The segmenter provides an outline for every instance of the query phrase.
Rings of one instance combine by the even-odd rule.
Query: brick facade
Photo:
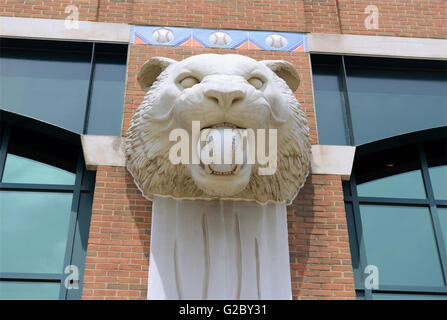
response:
[[[132,178],[125,168],[98,167],[96,178],[95,192],[84,278],[83,299],[146,299],[149,257],[149,247],[151,224],[151,202],[143,198],[140,192],[135,185]]]
[[[63,19],[69,15],[64,11],[67,5],[72,4],[79,7],[79,20],[149,25],[178,26],[188,27],[330,33],[435,38],[447,38],[447,0],[260,0],[256,1],[212,0],[179,1],[171,0],[67,0],[57,1],[35,0],[0,0],[0,16]],[[147,294],[147,282],[150,244],[151,202],[143,198],[125,168],[99,167],[97,171],[95,192],[84,280],[83,299],[145,299]],[[341,181],[339,176],[310,175],[305,185],[292,205],[288,207],[289,240],[293,299],[355,299],[355,293]],[[237,53],[247,55],[256,59],[284,59],[293,63],[300,73],[301,83],[296,95],[308,118],[312,144],[318,144],[309,57],[309,53],[297,53],[245,50],[220,50],[216,49],[130,45],[128,64],[122,135],[126,133],[131,117],[141,102],[144,94],[135,78],[141,65],[151,56],[164,56],[180,60],[192,55],[210,52],[219,53]],[[379,30],[366,30],[364,23],[367,14],[363,13],[367,5],[376,5],[379,10]]]
[[[341,180],[340,176],[326,175],[310,175],[295,201],[288,209],[289,242],[292,288],[293,299],[355,299],[355,291],[348,235]]]
[[[79,20],[124,23],[143,25],[156,25],[207,28],[265,30],[300,32],[335,33],[428,38],[447,38],[447,1],[443,0],[257,0],[195,0],[191,1],[165,0],[69,0],[53,1],[30,0],[0,0],[0,16],[8,16],[38,18],[65,19],[70,13],[65,13],[66,6],[71,4],[79,7]],[[379,11],[379,29],[366,30],[364,22],[367,15],[365,8],[369,5],[376,5]]]
[[[128,172],[123,168],[98,167],[97,174],[88,248],[84,278],[83,299],[146,299],[150,244],[151,214],[151,202],[143,198]],[[299,195],[288,209],[289,243],[293,299],[355,299],[355,292],[341,182],[340,176],[328,176],[310,175]]]
[[[83,293],[84,299],[121,298],[145,298],[147,291],[147,273],[149,254],[150,216],[151,203],[143,198],[125,169],[99,167],[97,173],[95,196]],[[350,256],[341,182],[340,177],[311,175],[293,205],[288,208],[288,218],[293,299],[304,299],[355,298],[354,285]],[[174,59],[180,60],[192,55],[211,52],[234,53],[234,50],[220,50],[204,48],[166,47],[137,45],[131,45],[129,52],[127,85],[123,125],[123,137],[126,132],[131,118],[143,99],[144,95],[137,82],[136,77],[140,66],[151,56],[164,56]],[[242,50],[237,52],[258,60],[267,59],[284,59],[294,63],[300,75],[301,83],[296,95],[306,113],[309,123],[312,144],[318,143],[314,110],[309,59],[308,53],[295,53],[249,50]],[[133,275],[140,275],[137,279]]]
[[[443,39],[447,38],[447,2],[443,0],[328,0],[304,0],[304,4],[307,32],[353,34],[387,36],[413,37],[426,38],[438,38]],[[365,8],[370,5],[377,6],[379,14],[379,22],[378,29],[367,30],[365,26],[365,18],[369,15],[365,12]]]

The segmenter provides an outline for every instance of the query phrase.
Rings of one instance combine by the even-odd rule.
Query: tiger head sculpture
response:
[[[306,117],[293,93],[299,86],[299,74],[291,63],[281,60],[258,61],[245,56],[233,54],[203,54],[190,57],[180,61],[159,57],[150,58],[141,68],[138,74],[138,82],[146,92],[144,99],[131,120],[126,139],[127,167],[144,196],[151,199],[155,196],[163,196],[178,199],[222,199],[255,201],[261,204],[270,202],[291,203],[308,175],[310,163],[310,139]],[[255,133],[254,138],[245,142],[244,150],[255,150],[259,145],[259,137],[256,133],[275,130],[276,147],[272,148],[266,138],[264,149],[274,153],[275,167],[269,174],[261,174],[263,164],[257,159],[252,163],[217,165],[199,163],[173,163],[169,155],[176,143],[170,134],[176,129],[183,129],[192,138],[189,158],[200,153],[200,135],[194,134],[193,122],[198,124],[199,133],[211,129],[232,128],[241,132],[248,129]]]

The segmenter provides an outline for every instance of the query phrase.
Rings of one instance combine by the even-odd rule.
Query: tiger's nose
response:
[[[209,88],[204,90],[204,95],[208,98],[214,101],[222,108],[227,109],[233,106],[234,103],[243,99],[244,97],[244,92],[237,88],[217,88]]]

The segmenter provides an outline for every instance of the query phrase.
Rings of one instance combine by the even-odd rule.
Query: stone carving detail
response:
[[[286,213],[285,204],[274,204],[260,205],[253,202],[216,200],[211,201],[199,200],[177,200],[155,197],[153,207],[152,229],[148,286],[148,299],[291,299],[291,287]]]
[[[269,47],[273,48],[278,49],[286,47],[288,43],[287,39],[283,36],[278,34],[272,34],[274,35],[270,35],[266,38],[265,42]]]
[[[156,196],[169,197],[176,199],[218,199],[255,201],[260,204],[272,203],[290,203],[308,176],[310,157],[310,142],[306,117],[293,93],[299,85],[299,75],[291,63],[282,60],[256,61],[248,57],[230,54],[226,55],[204,54],[190,57],[180,62],[167,58],[157,57],[149,59],[142,67],[138,75],[138,81],[146,93],[144,100],[132,118],[126,140],[127,167],[133,176],[136,184],[147,198],[152,199]],[[190,145],[197,146],[198,136],[194,136],[192,121],[200,121],[200,130],[216,126],[220,127],[227,126],[244,129],[277,129],[277,167],[274,174],[261,175],[259,170],[262,166],[257,160],[253,165],[245,164],[230,174],[216,174],[199,164],[172,164],[169,159],[169,151],[176,141],[170,141],[169,136],[173,129],[181,128],[187,131],[193,140]],[[248,145],[249,149],[256,149],[254,145]],[[197,152],[193,146],[191,152]]]
[[[257,61],[241,55],[226,55],[206,54],[191,57],[179,62],[166,58],[157,57],[149,59],[142,67],[138,75],[138,81],[147,94],[131,121],[126,140],[127,167],[144,196],[153,200],[151,244],[148,284],[148,299],[291,299],[286,204],[292,201],[308,175],[310,159],[310,142],[306,117],[293,93],[299,85],[299,76],[292,64],[282,60]],[[247,155],[257,148],[255,160],[235,164],[195,162],[210,144],[232,159],[239,147]],[[188,138],[186,161],[174,164],[171,152],[176,143],[170,135],[180,129]],[[267,150],[268,157],[276,166],[265,168],[265,157],[259,157],[259,149]],[[257,134],[266,130],[274,132],[274,145],[269,137],[264,140]],[[228,135],[231,143],[219,145],[220,137]],[[256,133],[253,139],[242,139],[251,130]]]
[[[216,31],[209,36],[209,41],[214,45],[222,47],[227,45],[231,43],[232,39],[230,35],[228,33],[220,31]]]
[[[157,41],[157,43],[164,44],[170,43],[174,38],[174,35],[172,31],[166,28],[162,28],[155,30],[152,35],[155,41]]]

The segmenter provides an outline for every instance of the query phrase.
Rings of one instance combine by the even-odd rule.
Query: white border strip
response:
[[[307,37],[307,46],[310,53],[345,54],[405,58],[436,59],[447,60],[447,39],[414,38],[404,37],[350,35],[309,33]],[[69,29],[65,27],[65,20],[57,19],[24,18],[14,17],[0,17],[0,36],[7,37],[44,39],[51,39],[129,43],[131,39],[131,25],[127,24],[79,21],[79,29]]]
[[[9,17],[0,17],[0,36],[23,38],[48,39],[75,40],[111,42],[120,43],[129,43],[130,37],[131,26],[126,24],[80,21],[77,29],[68,29],[65,25],[65,20]]]
[[[352,170],[356,147],[352,146],[324,145],[312,145],[311,170],[312,174],[329,175],[340,175],[343,180],[349,180]]]
[[[124,149],[124,138],[117,136],[82,135],[81,136],[81,142],[87,170],[96,170],[98,166],[115,166],[122,167],[126,166],[126,159]]]
[[[447,40],[443,39],[414,38],[404,37],[374,36],[353,35],[324,34],[312,33],[308,35],[308,45],[310,53],[322,53],[345,54],[376,56],[403,58],[436,59],[447,59]]]
[[[81,139],[82,147],[87,169],[90,170],[96,170],[98,166],[114,166],[123,167],[127,164],[124,149],[125,137],[115,136],[81,135]],[[312,174],[329,175],[340,175],[345,180],[349,180],[353,164],[355,151],[356,147],[350,146],[322,145],[312,145],[312,153],[311,162]]]

